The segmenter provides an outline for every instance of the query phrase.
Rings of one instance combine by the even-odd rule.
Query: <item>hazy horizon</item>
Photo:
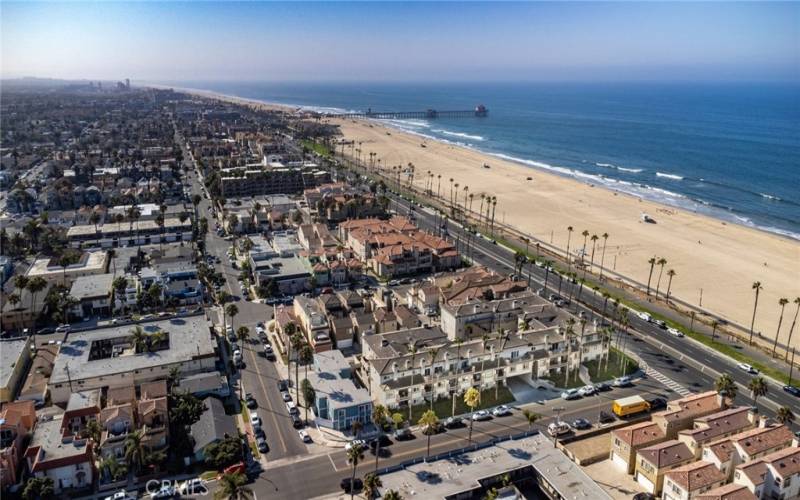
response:
[[[2,36],[2,79],[29,77],[65,79],[119,80],[125,78],[141,82],[231,81],[432,82],[482,81],[579,82],[602,81],[779,81],[800,82],[800,3],[271,3],[4,3],[0,4]]]

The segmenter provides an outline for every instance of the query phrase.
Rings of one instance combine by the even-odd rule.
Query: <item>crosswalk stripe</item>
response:
[[[640,359],[640,367],[643,368],[645,374],[650,377],[653,378],[678,394],[684,397],[692,393],[689,390],[677,382],[658,371],[648,366],[646,362]]]

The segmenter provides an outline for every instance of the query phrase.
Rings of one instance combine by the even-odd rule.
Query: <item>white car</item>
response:
[[[256,329],[256,334],[260,336],[265,334],[266,332],[264,328],[260,326],[256,326],[255,331]]]
[[[104,500],[135,500],[135,497],[129,494],[125,490],[121,490],[116,492],[112,495],[105,497]]]
[[[570,389],[563,391],[561,394],[561,398],[565,400],[570,400],[579,398],[581,396],[580,392],[576,389]]]
[[[349,442],[345,444],[345,450],[348,451],[355,446],[358,445],[363,449],[367,448],[366,447],[366,442],[362,440],[358,439],[356,439]],[[303,432],[305,431],[300,431]]]
[[[250,412],[250,421],[251,425],[255,428],[259,428],[261,425],[261,420],[257,413],[256,412],[252,412],[251,414]]]
[[[628,386],[632,384],[632,380],[630,377],[626,376],[622,376],[615,379],[612,384],[615,387],[624,387]]]
[[[561,421],[557,422],[554,422],[548,425],[548,433],[552,436],[557,436],[569,433],[571,430],[571,426],[566,422]]]
[[[241,361],[242,359],[242,355],[241,351],[237,349],[233,351],[233,359],[236,361]]]
[[[480,421],[487,420],[492,417],[491,416],[488,411],[484,410],[480,410],[475,412],[472,416],[472,420],[475,421]]]
[[[306,430],[299,430],[298,433],[301,439],[304,443],[310,443],[313,441],[312,440],[310,436]]]
[[[164,499],[173,498],[176,493],[175,487],[168,485],[164,485],[157,491],[150,493],[150,499]]]
[[[281,393],[283,401],[286,402],[288,402],[292,401],[292,398],[288,391],[286,391]]]
[[[510,415],[512,413],[510,408],[505,405],[501,405],[493,409],[492,413],[494,416],[499,417]]]
[[[286,404],[287,409],[290,415],[298,414],[299,412],[298,408],[294,402],[289,401]]]
[[[582,387],[577,391],[580,395],[585,397],[595,395],[596,391],[595,387],[591,385],[587,385],[583,387]]]
[[[680,338],[685,336],[684,335],[681,331],[680,331],[673,327],[669,327],[667,330],[670,334]]]
[[[740,369],[748,373],[753,374],[757,374],[760,372],[759,371],[749,364],[745,363],[740,363],[736,366]]]
[[[636,315],[641,319],[645,321],[650,322],[652,319],[650,315],[648,313],[644,312],[636,312]]]
[[[178,489],[178,493],[183,496],[204,495],[208,493],[208,489],[205,485],[203,480],[199,478],[194,478],[181,483]]]

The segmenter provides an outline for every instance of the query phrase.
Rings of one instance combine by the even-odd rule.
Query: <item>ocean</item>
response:
[[[800,239],[800,84],[697,84],[613,83],[595,84],[561,83],[450,83],[410,84],[366,83],[269,83],[197,82],[170,82],[168,84],[330,112],[353,111],[405,111],[473,109],[481,103],[490,110],[486,118],[403,120],[381,120],[389,125],[428,138],[472,148],[525,165],[728,221]]]

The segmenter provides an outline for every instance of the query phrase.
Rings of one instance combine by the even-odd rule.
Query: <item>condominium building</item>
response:
[[[793,446],[766,455],[757,460],[737,466],[734,475],[734,484],[743,486],[757,498],[770,499],[793,499],[800,498],[800,448]]]
[[[108,254],[104,251],[89,251],[81,254],[77,262],[70,264],[65,267],[61,265],[57,259],[49,257],[37,258],[28,270],[26,274],[28,278],[41,277],[50,284],[58,284],[69,286],[79,277],[94,276],[106,273],[108,265]]]

